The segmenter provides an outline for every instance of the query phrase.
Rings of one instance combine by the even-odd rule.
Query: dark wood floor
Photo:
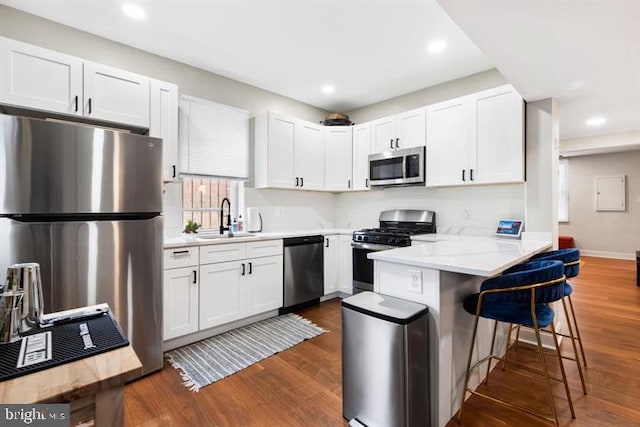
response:
[[[125,386],[125,418],[127,426],[346,426],[341,414],[340,306],[338,300],[333,300],[316,307],[304,310],[301,314],[329,331],[322,335],[269,358],[227,378],[193,393],[182,385],[179,374],[168,365],[161,371]],[[562,388],[558,385],[555,392],[561,426],[627,426],[640,425],[640,289],[635,286],[635,262],[584,257],[580,276],[572,280],[575,289],[573,299],[580,325],[588,361],[587,378],[589,395],[582,395],[578,374],[572,362],[566,362],[577,418],[572,421]],[[531,374],[508,368],[505,372],[496,368],[490,376],[489,389],[498,395],[506,395],[545,411],[543,383]],[[468,426],[547,426],[547,422],[503,407],[474,396],[467,402],[462,424]],[[522,361],[535,362],[534,352],[522,347],[509,354]]]

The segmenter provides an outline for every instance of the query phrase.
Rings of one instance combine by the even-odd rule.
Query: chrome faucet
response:
[[[220,229],[220,234],[224,234],[224,231],[229,230],[230,230],[229,226],[231,225],[231,209],[230,200],[226,197],[222,199],[220,210],[220,226],[219,231]],[[227,222],[227,227],[224,226],[223,218],[225,201],[227,202],[228,209]]]

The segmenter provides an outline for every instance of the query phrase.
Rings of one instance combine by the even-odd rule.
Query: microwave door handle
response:
[[[407,156],[403,156],[402,159],[402,165],[403,175],[403,179],[406,179],[407,177]]]

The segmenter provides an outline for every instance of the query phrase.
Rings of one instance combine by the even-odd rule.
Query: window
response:
[[[239,199],[239,193],[242,182],[226,179],[222,179],[202,177],[183,176],[182,180],[183,184],[183,225],[190,219],[201,225],[202,230],[219,230],[220,224],[220,207],[222,200],[226,197],[231,201],[232,207],[232,219],[234,209]],[[225,207],[225,217],[227,214]]]
[[[559,162],[559,168],[558,172],[559,174],[559,201],[558,208],[559,206],[558,219],[559,222],[568,222],[569,195],[568,192],[568,159],[562,158]]]

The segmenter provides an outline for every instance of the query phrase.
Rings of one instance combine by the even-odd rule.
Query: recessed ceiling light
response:
[[[586,124],[589,126],[600,126],[606,123],[606,119],[603,117],[592,117],[586,121]]]
[[[446,49],[447,47],[447,43],[443,40],[437,40],[430,43],[427,48],[430,53],[435,54],[440,53]]]
[[[335,88],[331,85],[326,85],[322,87],[322,91],[326,94],[330,94],[334,92],[335,90]]]
[[[140,7],[136,5],[132,4],[124,4],[122,7],[122,11],[129,17],[133,19],[140,20],[142,20],[146,18],[146,14],[144,10]]]

